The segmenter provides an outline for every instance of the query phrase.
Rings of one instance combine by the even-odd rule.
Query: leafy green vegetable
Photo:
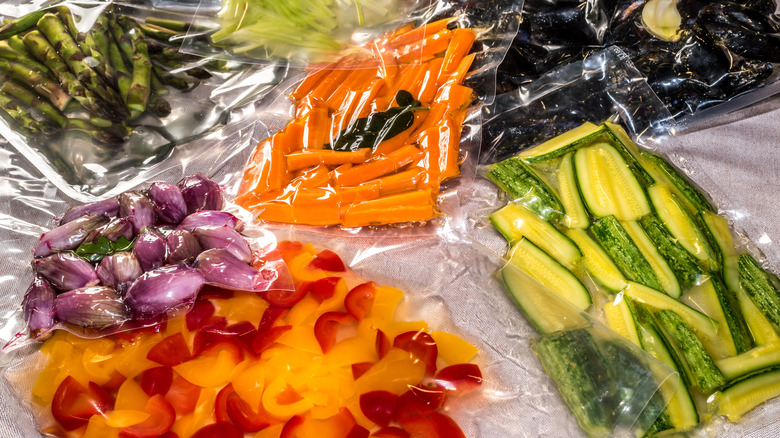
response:
[[[104,236],[100,236],[96,242],[92,242],[84,243],[78,247],[75,251],[76,254],[87,261],[94,263],[98,263],[106,256],[121,252],[126,252],[131,250],[134,244],[135,240],[129,240],[123,236],[120,236],[114,243]]]
[[[382,142],[392,138],[411,127],[414,121],[414,111],[421,110],[428,110],[428,107],[422,107],[420,101],[415,100],[411,93],[405,90],[400,90],[396,95],[395,99],[399,106],[390,108],[385,111],[372,114],[365,118],[361,118],[355,121],[338,135],[332,146],[326,145],[326,147],[339,151],[355,151],[360,148],[375,148]]]
[[[210,36],[214,45],[226,47],[234,53],[245,56],[263,59],[278,57],[299,59],[312,62],[312,56],[336,53],[349,42],[345,37],[351,34],[353,29],[359,26],[372,26],[398,14],[398,8],[392,8],[393,0],[357,0],[345,1],[323,0],[223,0],[223,6],[219,14],[221,28]]]

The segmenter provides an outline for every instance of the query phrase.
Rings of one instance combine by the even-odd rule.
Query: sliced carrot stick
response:
[[[460,149],[461,125],[454,122],[451,118],[447,117],[442,125],[439,126],[440,148],[442,155],[446,154],[446,159],[442,160],[445,165],[442,170],[440,177],[440,181],[460,175]]]
[[[408,170],[396,173],[361,184],[364,185],[379,183],[380,196],[386,196],[402,192],[417,190],[420,182],[424,179],[425,171],[421,168],[413,168]]]
[[[308,95],[313,99],[317,99],[323,102],[327,100],[340,84],[341,85],[346,77],[350,72],[350,70],[339,69],[337,70],[331,70]]]
[[[414,98],[419,100],[419,95],[427,72],[430,66],[430,61],[422,64],[416,75],[413,79],[411,83],[404,89],[410,93]]]
[[[375,180],[374,182],[366,183],[356,187],[348,187],[342,188],[337,192],[343,204],[351,204],[376,199],[380,197],[381,184]]]
[[[314,150],[298,152],[287,155],[286,160],[287,168],[292,171],[315,166],[318,164],[323,164],[327,166],[335,166],[347,163],[361,163],[367,160],[370,153],[369,149],[363,148],[356,151],[335,151],[328,149]]]
[[[475,58],[476,54],[472,53],[464,57],[459,64],[456,70],[451,74],[451,78],[458,83],[462,83],[466,76]]]
[[[444,59],[442,58],[435,58],[427,64],[427,69],[424,76],[420,82],[420,90],[416,97],[424,105],[429,105],[434,99],[437,88],[437,81]]]
[[[452,32],[446,29],[429,36],[423,40],[403,47],[399,49],[399,54],[398,59],[400,63],[410,63],[415,61],[419,62],[429,57],[446,51],[452,36]]]
[[[325,225],[333,225],[341,223],[341,209],[337,198],[333,197],[306,202],[297,201],[293,203],[278,201],[271,201],[260,204],[256,207],[259,212],[258,218],[263,220],[287,223],[303,224],[324,226]]]
[[[356,90],[360,88],[377,76],[377,67],[371,67],[373,68],[357,69],[352,71],[344,81],[332,94],[328,99],[326,103],[330,108],[335,109],[340,108],[345,97],[348,91]]]
[[[412,133],[425,121],[428,116],[429,110],[419,110],[414,112],[414,119],[412,125],[404,131],[398,134],[393,137],[382,142],[374,149],[371,155],[375,157],[386,155],[398,149],[404,145],[410,143],[408,140]]]
[[[368,116],[371,110],[371,105],[375,98],[381,91],[385,85],[385,81],[381,78],[377,78],[369,84],[367,88],[363,90],[359,98],[353,117],[358,118],[363,118]]]
[[[416,142],[421,134],[423,132],[429,128],[438,124],[446,114],[448,107],[447,101],[443,102],[434,102],[431,106],[427,117],[415,130],[410,137],[410,142]]]
[[[470,29],[459,28],[452,31],[452,37],[448,47],[444,56],[444,61],[437,82],[442,85],[446,80],[458,67],[461,61],[469,52],[476,38],[476,34]]]
[[[318,107],[311,110],[307,116],[304,123],[303,138],[303,144],[305,149],[322,149],[326,143],[329,143],[330,120],[327,108],[323,107]]]
[[[282,131],[274,135],[273,147],[281,150],[284,154],[288,154],[298,150],[301,150],[303,146],[304,122],[296,119],[285,127]]]
[[[333,116],[333,121],[331,125],[330,132],[331,139],[336,139],[341,132],[357,121],[354,117],[361,95],[356,91],[349,91],[341,107]]]
[[[322,79],[332,71],[332,65],[315,70],[308,74],[306,77],[290,95],[291,99],[298,100],[306,95],[317,86]]]
[[[301,188],[310,188],[324,186],[329,182],[328,168],[324,164],[320,164],[314,167],[304,170],[295,178],[290,182],[290,186]]]
[[[455,19],[451,17],[443,19],[415,28],[391,38],[390,45],[397,48],[421,41],[429,36],[437,33],[447,28],[447,25]]]
[[[390,51],[376,43],[372,44],[372,51],[375,58],[379,63],[378,76],[389,82],[392,82],[394,77],[398,74],[399,66],[394,53]]]
[[[287,163],[285,159],[285,155],[283,150],[275,148],[273,148],[271,153],[270,167],[268,177],[268,188],[272,190],[275,189],[280,189],[288,183],[289,179]]]
[[[258,191],[262,192],[266,190],[268,186],[268,172],[270,169],[269,161],[271,157],[272,142],[270,138],[259,143],[244,172],[241,184],[239,186],[239,194],[251,191]]]
[[[361,165],[355,166],[344,172],[336,178],[339,186],[344,187],[356,186],[366,181],[371,180],[392,172],[414,161],[420,154],[420,150],[416,147],[412,145],[407,145],[385,156],[377,158]]]
[[[421,190],[383,197],[348,206],[343,210],[343,226],[350,227],[406,222],[416,222],[433,218],[438,215],[431,189]]]

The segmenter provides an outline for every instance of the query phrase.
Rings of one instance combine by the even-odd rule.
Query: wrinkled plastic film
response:
[[[253,63],[283,60],[299,67],[314,63],[328,63],[336,61],[345,53],[364,53],[369,49],[365,47],[365,43],[406,23],[411,18],[430,16],[436,10],[436,5],[426,1],[386,0],[292,2],[284,7],[258,2],[247,2],[231,0],[205,0],[198,3],[192,27],[185,38],[182,50],[196,54]]]
[[[486,108],[483,135],[484,142],[480,159],[480,163],[492,163],[511,156],[520,151],[571,129],[586,121],[605,120],[615,117],[621,121],[640,142],[652,142],[665,136],[675,126],[672,117],[640,74],[627,61],[625,53],[615,46],[595,53],[583,60],[559,67],[535,81],[515,91],[499,95],[493,105]]]
[[[184,177],[177,185],[160,182],[153,183],[148,190],[127,192],[114,199],[72,207],[47,231],[43,232],[34,246],[32,267],[20,270],[19,282],[33,274],[21,305],[23,309],[7,322],[6,328],[23,326],[6,346],[6,350],[19,348],[31,340],[46,338],[53,330],[64,329],[83,337],[92,338],[157,325],[187,313],[203,286],[261,292],[271,289],[294,290],[288,269],[276,250],[276,238],[269,232],[253,225],[246,212],[229,204],[225,207],[220,186],[199,174]],[[23,223],[23,219],[9,219]]]
[[[288,107],[287,95],[294,101],[292,121],[268,138],[260,141],[238,184],[236,203],[258,214],[260,220],[318,226],[339,225],[346,228],[380,225],[424,223],[443,215],[435,200],[449,196],[450,189],[460,184],[470,171],[479,139],[479,107],[492,99],[492,89],[475,90],[466,85],[473,71],[483,82],[489,79],[502,51],[501,43],[517,17],[508,9],[491,28],[470,27],[477,15],[452,7],[437,14],[430,23],[406,26],[373,42],[374,52],[372,56],[348,55],[328,66],[312,66],[305,74],[282,84],[280,100],[274,100],[261,118],[265,125],[276,127]],[[406,47],[413,46],[428,32],[441,27],[447,35],[445,43],[422,61],[406,64]]]
[[[11,79],[4,82],[7,105],[0,128],[4,136],[69,197],[83,201],[114,196],[179,163],[166,160],[174,150],[184,148],[195,138],[217,133],[219,127],[245,122],[253,107],[249,103],[266,92],[285,75],[284,65],[251,66],[213,61],[178,53],[175,41],[167,41],[177,31],[169,29],[159,30],[154,23],[168,23],[150,17],[148,11],[135,6],[100,3],[101,4],[66,4],[46,10],[44,27],[23,38],[19,35],[9,38]],[[46,29],[56,29],[58,21],[62,27],[69,24],[77,38],[67,35],[70,51],[91,52],[82,63],[72,62],[67,71],[61,72],[63,86],[33,89],[47,97],[42,99],[22,86],[28,70],[60,68],[66,55],[47,49]],[[143,67],[149,69],[148,97],[131,98],[132,115],[120,96],[133,82],[133,78],[110,66],[109,55],[113,53],[116,65],[121,59],[126,69],[133,57],[133,46],[147,53],[153,64]],[[123,44],[119,45],[111,30],[121,26],[137,29],[132,33],[117,33]],[[154,18],[188,20],[186,15],[157,12]],[[42,49],[40,61],[33,59],[31,54],[17,57],[27,46],[30,51]],[[97,34],[105,36],[100,45],[109,45],[109,50],[87,42]],[[124,38],[141,32],[146,37],[134,41]],[[87,78],[80,81],[70,72],[74,69]],[[94,68],[83,63],[94,60]],[[38,17],[40,11],[24,17]],[[30,112],[29,105],[36,106],[35,111]],[[143,71],[139,61],[136,70]]]
[[[523,14],[525,19],[499,72],[499,86],[506,92],[534,81],[558,65],[577,61],[613,44],[623,49],[667,107],[675,119],[689,126],[698,124],[720,112],[730,111],[761,99],[776,92],[777,33],[776,2],[768,1],[750,3],[724,2],[714,5],[691,1],[673,2],[598,2],[588,1],[552,4],[530,1],[524,4]]]

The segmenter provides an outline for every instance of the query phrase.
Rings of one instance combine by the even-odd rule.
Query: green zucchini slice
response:
[[[780,367],[780,344],[773,344],[771,345],[759,346],[739,355],[722,359],[716,361],[716,364],[726,378],[730,381],[769,368],[776,367]]]
[[[740,283],[742,287],[758,309],[774,324],[780,325],[780,295],[770,279],[769,275],[758,263],[753,257],[748,254],[742,254],[738,259],[740,278]]]
[[[605,127],[586,122],[581,125],[532,148],[522,152],[518,156],[528,163],[537,163],[561,157],[562,156],[591,141],[603,133]]]
[[[621,224],[626,232],[640,251],[650,266],[659,282],[661,289],[672,297],[679,298],[682,294],[682,290],[675,274],[667,262],[665,258],[661,256],[658,249],[647,235],[638,222],[634,221],[622,222]]]
[[[606,216],[595,221],[590,228],[591,233],[626,278],[659,290],[663,288],[654,271],[637,246],[618,220],[613,216]]]
[[[627,281],[618,268],[600,246],[588,235],[586,231],[579,229],[570,229],[563,232],[575,243],[582,253],[582,261],[589,275],[600,285],[609,291],[615,293],[626,287]]]
[[[771,369],[762,373],[748,377],[734,383],[717,394],[715,398],[718,413],[725,416],[732,422],[737,421],[748,412],[763,403],[773,398],[780,396],[780,369]]]
[[[574,162],[578,185],[586,206],[594,216],[603,217],[612,215],[621,220],[636,220],[650,212],[650,208],[643,189],[619,152],[613,147],[605,143],[599,143],[576,150],[574,156]]]
[[[685,288],[690,288],[697,284],[703,276],[704,272],[698,264],[696,258],[694,257],[673,238],[665,227],[656,216],[651,214],[644,217],[639,222],[647,236],[666,261],[681,285]]]
[[[492,165],[488,168],[486,176],[514,199],[521,202],[544,219],[550,221],[563,215],[563,207],[556,195],[549,186],[539,175],[519,158],[513,157]]]
[[[712,358],[692,330],[678,314],[670,310],[661,310],[655,313],[656,320],[664,332],[676,346],[687,363],[686,372],[690,373],[690,379],[702,392],[706,394],[718,389],[726,384],[726,380],[715,364]]]
[[[510,263],[519,268],[551,290],[568,301],[581,310],[587,309],[592,302],[589,292],[576,276],[538,247],[532,243],[529,239],[523,238],[512,247],[510,255]]]
[[[698,259],[710,265],[714,258],[713,252],[704,236],[687,212],[685,211],[675,197],[665,185],[657,184],[648,189],[649,197],[658,216],[672,235],[677,239],[678,243]]]
[[[587,322],[580,312],[571,306],[561,306],[554,298],[550,290],[524,272],[509,263],[499,271],[509,296],[533,327],[542,334],[557,332],[587,325]]]
[[[664,293],[634,282],[629,282],[629,286],[622,292],[636,302],[643,303],[651,308],[659,310],[672,310],[677,314],[698,333],[703,336],[712,337],[717,336],[719,326],[718,322],[697,310],[675,299]]]
[[[589,226],[590,220],[577,187],[571,152],[564,156],[559,164],[557,176],[558,178],[558,191],[561,202],[564,208],[565,216],[563,220],[563,225],[569,228],[574,228],[585,229]]]
[[[551,256],[569,270],[573,269],[575,265],[581,258],[582,254],[576,244],[551,224],[520,204],[511,203],[489,216],[490,221],[507,240],[511,246],[524,237],[530,240],[538,247]]]
[[[715,209],[705,196],[684,176],[661,156],[648,152],[642,152],[641,156],[654,164],[658,170],[662,173],[666,180],[674,186],[677,190],[697,211],[702,211],[715,212]]]

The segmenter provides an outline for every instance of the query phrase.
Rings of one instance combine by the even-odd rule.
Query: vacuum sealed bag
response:
[[[68,196],[83,202],[115,196],[166,168],[181,164],[166,161],[174,149],[187,148],[189,141],[226,125],[240,122],[252,105],[247,105],[278,82],[286,71],[284,65],[249,66],[182,54],[176,36],[187,32],[189,17],[169,13],[157,13],[145,7],[102,2],[98,3],[64,3],[39,10],[7,22],[0,32],[0,68],[6,73],[2,88],[0,132],[59,188]]]
[[[756,101],[778,91],[775,71],[780,47],[775,1],[736,2],[732,1],[710,2],[657,0],[605,2],[597,1],[541,1],[527,0],[523,7],[523,22],[499,74],[499,86],[508,91],[533,81],[559,64],[579,60],[611,45],[621,47],[677,121],[695,123],[702,118],[701,113],[708,108],[721,107],[714,111],[729,111]]]
[[[347,54],[332,64],[309,66],[305,75],[283,83],[279,88],[294,101],[290,111],[287,96],[268,110],[261,120],[274,121],[292,115],[293,119],[267,139],[260,141],[245,169],[238,188],[236,203],[253,212],[259,220],[295,224],[352,228],[396,224],[424,224],[442,215],[437,200],[453,194],[462,168],[468,170],[478,148],[480,123],[479,106],[492,100],[494,68],[503,56],[507,43],[517,24],[516,8],[510,3],[492,2],[479,5],[445,2],[418,21],[410,23],[363,45],[363,52]]]
[[[498,149],[486,151],[490,161],[479,172],[500,189],[498,198],[483,195],[482,207],[472,210],[475,239],[575,307],[590,314],[681,376],[678,383],[665,384],[659,392],[667,407],[651,424],[645,423],[649,434],[690,431],[699,427],[713,429],[712,416],[736,421],[759,405],[780,394],[776,389],[774,352],[777,338],[775,303],[779,297],[775,275],[766,269],[763,254],[726,218],[733,215],[729,205],[707,195],[687,176],[691,174],[717,194],[719,190],[693,162],[680,158],[688,154],[670,147],[671,138],[645,136],[653,130],[635,130],[637,126],[661,126],[663,121],[640,120],[641,113],[625,111],[626,105],[616,105],[614,82],[609,75],[596,76],[604,81],[594,80],[586,58],[579,79],[573,74],[568,81],[554,81],[540,92],[510,94],[505,102],[514,101],[508,112],[496,112],[493,121],[522,123],[527,108],[551,108],[553,116],[560,110],[550,103],[575,95],[580,100],[603,101],[619,109],[610,123],[603,118],[611,106],[595,106],[591,120],[578,108],[561,118],[575,126],[550,137],[549,131],[536,132],[536,141],[510,143],[504,138],[492,143]],[[581,333],[559,334],[571,323],[550,300],[538,299],[526,285],[502,276],[513,299],[529,321],[540,333],[558,333],[550,343],[582,346],[584,358],[594,354],[586,347],[591,341]],[[593,424],[582,420],[579,411],[589,409],[571,388],[578,388],[571,373],[563,373],[537,348],[538,355],[553,378],[570,384],[558,389],[587,434],[593,433]],[[584,365],[576,368],[595,381],[604,371]],[[644,144],[638,146],[616,120],[625,123]],[[594,435],[603,436],[611,432],[603,428]],[[597,386],[609,391],[609,383]]]

